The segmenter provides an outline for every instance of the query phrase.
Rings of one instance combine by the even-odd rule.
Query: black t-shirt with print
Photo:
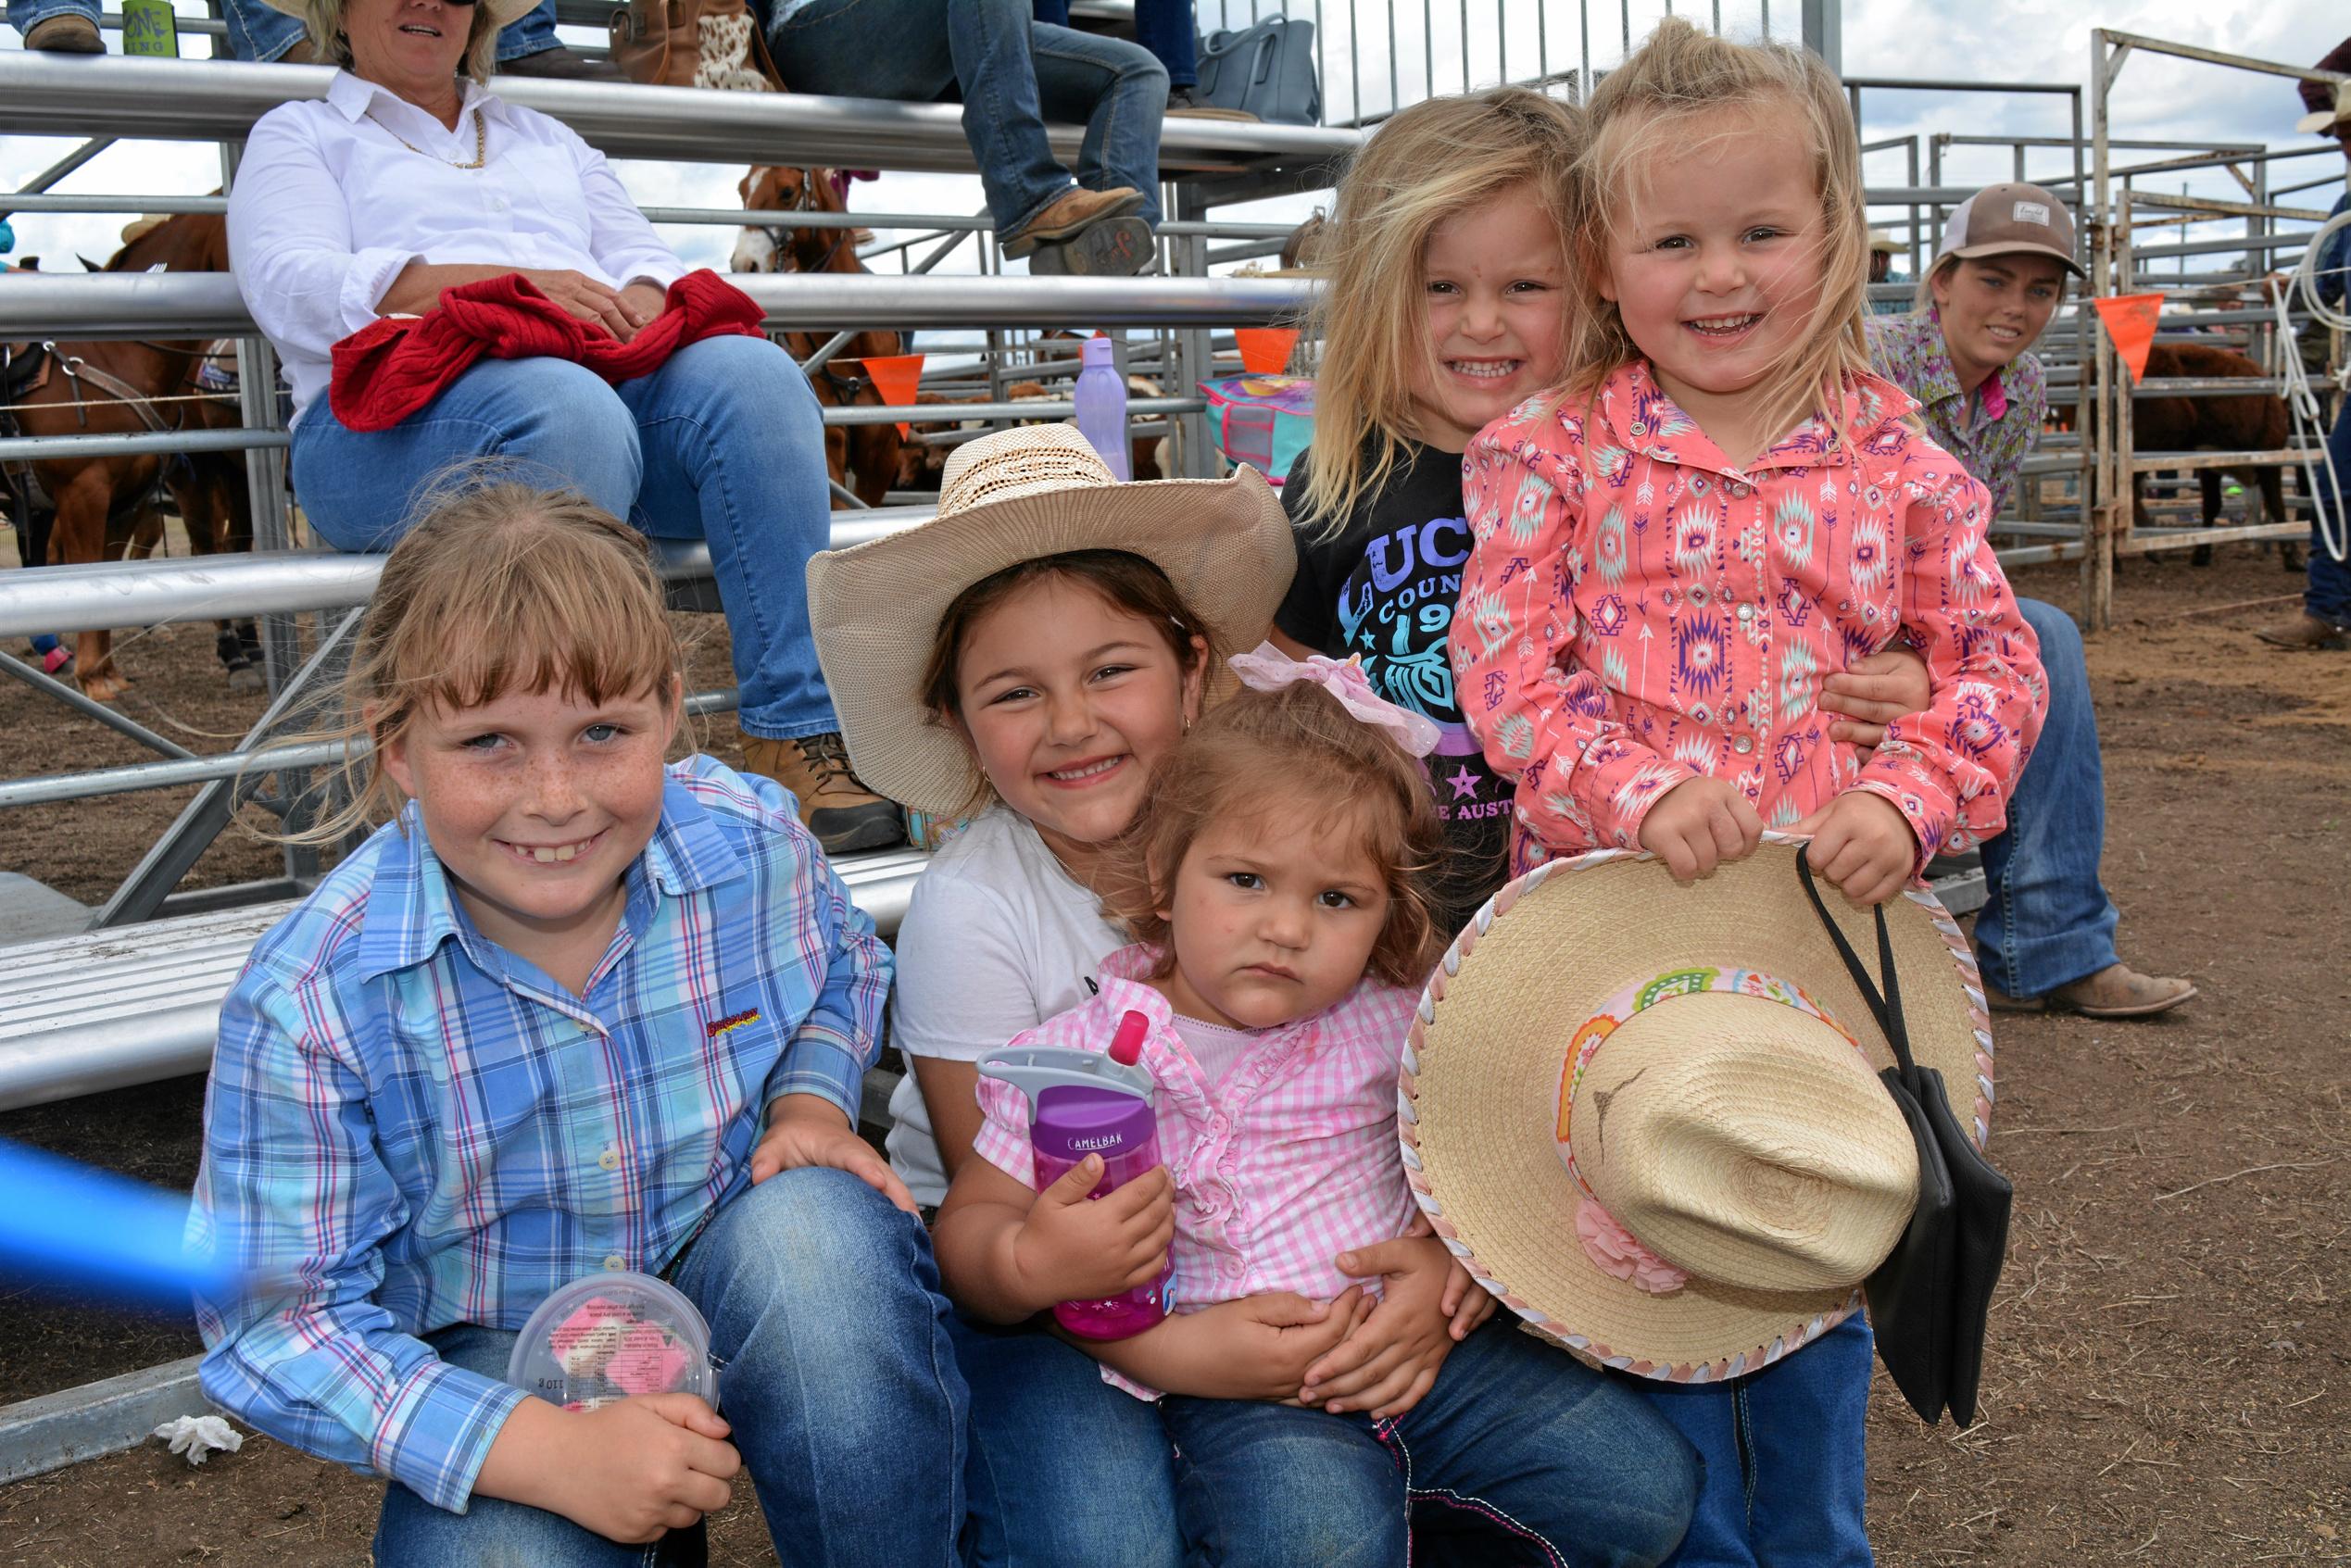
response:
[[[1446,642],[1472,540],[1463,514],[1460,456],[1408,443],[1386,486],[1359,505],[1335,533],[1293,519],[1298,567],[1275,622],[1285,636],[1332,658],[1360,657],[1369,682],[1383,697],[1438,722],[1443,737],[1427,762],[1450,847],[1448,863],[1438,882],[1446,917],[1455,933],[1505,879],[1513,787],[1490,770],[1455,699]]]

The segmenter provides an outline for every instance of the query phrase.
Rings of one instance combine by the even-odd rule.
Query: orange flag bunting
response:
[[[1299,334],[1295,328],[1241,327],[1236,329],[1236,336],[1245,373],[1263,376],[1279,375],[1285,370]]]
[[[2164,296],[2160,292],[2136,295],[2093,298],[2093,302],[2113,345],[2129,370],[2134,384],[2143,378],[2154,338]]]
[[[886,405],[896,407],[909,407],[916,404],[920,375],[926,357],[923,353],[887,357],[865,357],[861,361]],[[902,440],[911,437],[911,424],[902,421],[897,426]]]

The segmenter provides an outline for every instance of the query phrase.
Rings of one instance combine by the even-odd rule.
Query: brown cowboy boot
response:
[[[2282,627],[2259,630],[2256,634],[2263,641],[2276,646],[2300,651],[2322,649],[2340,649],[2351,646],[2351,636],[2342,628],[2307,611]]]
[[[1000,253],[1009,259],[1032,254],[1040,244],[1068,242],[1096,223],[1134,213],[1143,206],[1144,195],[1134,188],[1122,186],[1101,192],[1073,186],[1035,215],[1016,234],[1003,239]]]
[[[55,14],[35,25],[22,38],[26,48],[38,51],[85,55],[103,55],[107,51],[94,19],[75,12]]]
[[[743,734],[746,771],[769,777],[790,790],[796,798],[800,818],[829,856],[887,848],[905,842],[904,823],[898,806],[869,790],[852,772],[842,736],[836,732],[796,739],[777,739]]]
[[[2183,978],[2145,975],[2118,961],[2092,974],[2058,987],[2040,997],[2014,998],[1986,982],[1983,989],[1991,1010],[2006,1012],[2067,1011],[2095,1019],[2124,1020],[2148,1017],[2166,1011],[2200,995],[2196,985]]]

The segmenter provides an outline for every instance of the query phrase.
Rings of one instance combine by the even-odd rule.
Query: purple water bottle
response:
[[[1076,378],[1074,398],[1076,423],[1080,433],[1120,482],[1132,479],[1130,450],[1127,430],[1127,389],[1114,364],[1114,345],[1108,337],[1095,336],[1083,341],[1080,375]]]
[[[979,1072],[1021,1088],[1031,1099],[1030,1135],[1037,1188],[1042,1190],[1092,1153],[1102,1158],[1103,1173],[1087,1198],[1098,1198],[1161,1164],[1151,1077],[1138,1062],[1150,1022],[1144,1013],[1125,1012],[1107,1054],[1065,1047],[1037,1047],[994,1052],[980,1060]],[[1084,1338],[1115,1341],[1141,1333],[1166,1318],[1172,1304],[1172,1262],[1154,1281],[1110,1298],[1060,1302],[1051,1311],[1066,1331]]]

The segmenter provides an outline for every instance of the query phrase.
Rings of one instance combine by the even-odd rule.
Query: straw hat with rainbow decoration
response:
[[[1588,1361],[1660,1380],[1692,1383],[1739,1377],[1808,1343],[1860,1309],[1861,1286],[1901,1239],[1917,1200],[1919,1159],[1910,1128],[1878,1076],[1894,1059],[1797,879],[1801,841],[1770,833],[1754,855],[1685,887],[1649,854],[1611,849],[1544,865],[1503,887],[1456,940],[1427,986],[1402,1064],[1399,1124],[1411,1187],[1432,1225],[1481,1284],[1532,1328]],[[1920,1066],[1939,1069],[1979,1148],[1988,1135],[1993,1093],[1992,1042],[1978,969],[1965,936],[1931,894],[1915,889],[1886,906],[1913,1052]],[[1831,895],[1825,900],[1849,940],[1865,951],[1876,942],[1870,913]]]

